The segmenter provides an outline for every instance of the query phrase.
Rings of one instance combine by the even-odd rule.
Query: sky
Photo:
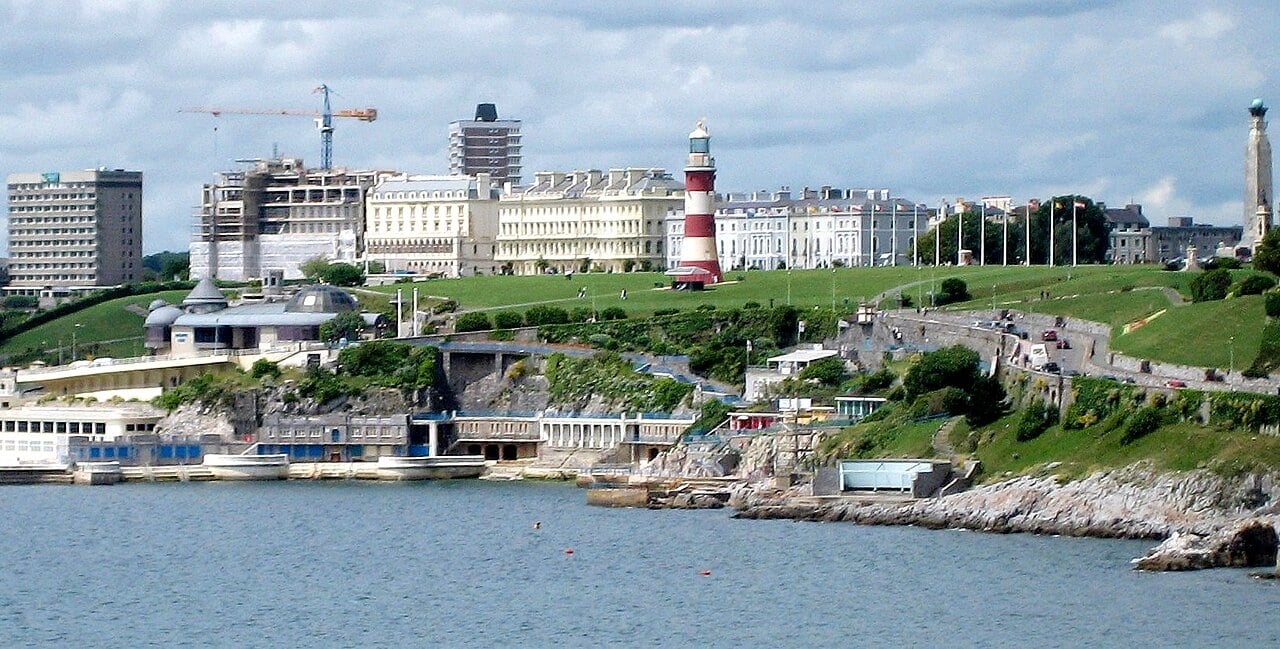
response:
[[[245,167],[237,159],[270,157],[273,151],[319,165],[319,135],[307,117],[181,113],[179,107],[319,110],[321,82],[333,88],[333,109],[377,107],[377,122],[335,119],[334,165],[433,174],[448,173],[447,123],[473,118],[476,103],[496,103],[500,119],[522,119],[525,179],[539,171],[661,166],[681,176],[689,130],[706,117],[720,192],[802,187],[889,188],[893,195],[935,206],[943,200],[1010,194],[1016,202],[1075,192],[1115,206],[1137,201],[1155,226],[1176,215],[1216,224],[1241,223],[1249,103],[1257,96],[1280,104],[1279,9],[1263,1],[931,0],[664,2],[469,0],[426,2],[188,2],[180,0],[0,0],[0,171],[6,174],[109,167],[144,171],[144,251],[186,250],[201,187],[219,171]]]

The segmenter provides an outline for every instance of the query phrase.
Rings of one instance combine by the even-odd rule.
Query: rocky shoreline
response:
[[[901,501],[874,495],[818,498],[807,495],[804,488],[778,489],[760,483],[732,490],[728,504],[738,510],[737,518],[859,523],[867,525],[911,525],[935,529],[961,529],[999,533],[1020,533],[1160,540],[1164,541],[1134,564],[1140,570],[1185,570],[1218,567],[1275,567],[1277,563],[1277,526],[1280,522],[1280,485],[1272,474],[1228,479],[1203,471],[1160,473],[1140,464],[1117,470],[1099,472],[1082,479],[1064,482],[1054,475],[1016,477],[946,497]]]

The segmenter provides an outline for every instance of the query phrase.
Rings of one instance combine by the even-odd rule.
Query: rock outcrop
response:
[[[935,499],[904,500],[872,494],[831,499],[810,498],[785,491],[758,489],[733,500],[741,518],[781,518],[818,521],[844,521],[876,525],[913,525],[931,528],[953,528],[1003,533],[1013,532],[1119,538],[1170,539],[1137,565],[1142,569],[1165,570],[1228,566],[1275,565],[1276,518],[1258,506],[1280,500],[1280,491],[1273,476],[1255,476],[1235,481],[1203,471],[1160,474],[1143,463],[1118,470],[1099,472],[1080,480],[1062,483],[1054,476],[1024,476]]]
[[[1277,565],[1277,549],[1280,543],[1276,530],[1276,520],[1249,518],[1230,527],[1207,535],[1188,533],[1175,533],[1144,556],[1134,560],[1135,567],[1140,570],[1163,571],[1178,571],[1222,567],[1273,567]]]

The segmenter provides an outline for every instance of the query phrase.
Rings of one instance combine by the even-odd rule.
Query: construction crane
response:
[[[203,113],[211,114],[217,117],[223,114],[267,115],[290,116],[302,116],[314,118],[321,136],[322,156],[322,168],[328,170],[332,165],[333,119],[340,117],[357,119],[368,123],[376,120],[378,112],[376,108],[351,109],[335,111],[331,110],[330,95],[330,88],[322,83],[313,93],[323,93],[323,108],[322,112],[292,109],[256,109],[197,107],[180,108],[178,112]]]

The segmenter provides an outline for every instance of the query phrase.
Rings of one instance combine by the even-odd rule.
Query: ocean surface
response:
[[[1249,579],[1243,569],[1149,575],[1131,571],[1128,562],[1152,544],[1144,542],[1043,537],[832,524],[733,520],[729,511],[657,511],[587,507],[583,491],[561,484],[456,481],[399,484],[351,482],[132,484],[106,487],[4,486],[0,494],[0,647],[908,647],[921,646],[1078,647],[1280,647],[1280,584]]]

